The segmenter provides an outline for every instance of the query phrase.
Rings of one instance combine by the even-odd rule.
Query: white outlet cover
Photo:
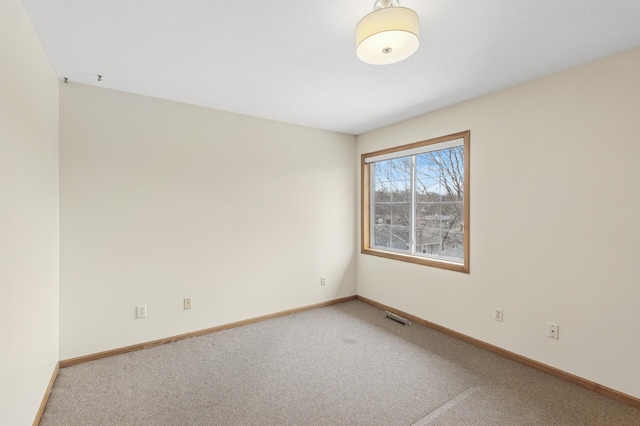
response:
[[[548,323],[547,330],[547,336],[550,338],[555,339],[559,339],[559,326],[556,324],[552,323]]]
[[[136,318],[143,318],[147,316],[147,309],[146,305],[139,305],[137,306],[136,307]]]
[[[493,313],[494,311],[494,320],[501,322],[503,321],[503,309],[501,308],[494,308]]]

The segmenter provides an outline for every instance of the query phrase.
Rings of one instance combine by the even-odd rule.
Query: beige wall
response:
[[[640,157],[640,49],[636,49],[359,136],[358,157],[362,153],[471,129],[471,271],[469,275],[358,254],[358,290],[359,294],[503,348],[640,398],[640,283],[636,266],[640,257],[639,199],[637,162]],[[560,324],[559,341],[546,338],[546,322]],[[504,308],[504,323],[492,320],[492,307]]]
[[[356,182],[355,137],[72,83],[60,85],[61,143],[61,241],[60,354],[63,359],[134,344],[355,294]],[[147,304],[148,318],[134,319],[134,306]],[[192,297],[193,309],[185,312],[182,307],[183,297]],[[320,275],[327,276],[327,286],[320,286]]]
[[[58,82],[21,2],[17,0],[3,0],[0,5],[0,295],[0,425],[23,425],[32,423],[58,359],[58,277],[59,243],[58,200]]]

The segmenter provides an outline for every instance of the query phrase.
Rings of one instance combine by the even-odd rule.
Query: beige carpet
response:
[[[59,374],[40,425],[433,425],[640,425],[640,410],[612,400],[418,325],[406,327],[385,318],[383,311],[359,301],[350,302],[267,321],[217,333],[62,369]]]

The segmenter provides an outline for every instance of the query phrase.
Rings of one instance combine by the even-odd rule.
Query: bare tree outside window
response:
[[[400,158],[382,162],[375,165],[375,199],[374,203],[375,229],[375,245],[381,247],[392,248],[406,251],[410,251],[411,225],[411,158]]]
[[[464,171],[463,146],[442,150],[430,152],[416,156],[416,244],[420,247],[419,253],[463,259],[464,197]]]

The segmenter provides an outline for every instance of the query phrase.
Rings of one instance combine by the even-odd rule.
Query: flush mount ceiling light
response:
[[[392,64],[403,60],[414,54],[419,45],[419,17],[413,10],[399,6],[398,0],[377,0],[374,5],[374,12],[367,15],[358,23],[356,30],[356,53],[359,59],[366,63],[377,65]]]

